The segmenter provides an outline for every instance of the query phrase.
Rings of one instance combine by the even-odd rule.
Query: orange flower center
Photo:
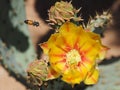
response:
[[[81,63],[81,57],[79,53],[76,49],[73,49],[69,51],[66,56],[66,60],[68,65],[70,66],[77,65],[80,61]]]

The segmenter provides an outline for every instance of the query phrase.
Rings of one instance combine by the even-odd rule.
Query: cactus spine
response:
[[[104,11],[101,15],[97,14],[96,14],[95,18],[93,18],[91,17],[87,25],[88,26],[85,26],[86,29],[93,32],[100,34],[102,34],[105,29],[106,28],[108,23],[109,23],[111,19],[111,15],[108,11]]]

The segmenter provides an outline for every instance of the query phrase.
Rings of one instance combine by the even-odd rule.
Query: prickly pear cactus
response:
[[[108,23],[108,21],[109,23],[111,19],[111,15],[108,11],[104,11],[103,14],[99,15],[98,13],[95,18],[91,18],[88,23],[86,27],[85,26],[86,29],[94,32],[99,34],[103,33],[103,32],[105,29]]]
[[[21,77],[26,78],[27,75],[26,72],[27,65],[33,60],[37,57],[36,56],[31,40],[29,36],[30,36],[27,28],[23,22],[25,19],[25,13],[24,4],[24,0],[0,0],[0,56],[2,60],[1,61],[4,66],[10,71],[11,71],[17,75],[18,76],[23,76]]]
[[[41,88],[43,90],[61,90],[65,87],[63,86],[66,84],[59,79],[55,79],[57,80],[49,81],[47,82],[47,86],[46,86],[43,84]]]

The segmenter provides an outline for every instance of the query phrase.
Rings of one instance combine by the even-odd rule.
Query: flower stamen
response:
[[[77,65],[80,61],[81,63],[81,57],[79,53],[76,49],[74,49],[70,50],[66,55],[66,58],[67,64],[71,66],[72,65]]]

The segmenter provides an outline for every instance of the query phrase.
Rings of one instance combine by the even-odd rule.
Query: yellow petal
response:
[[[95,71],[88,72],[88,73],[85,80],[84,79],[84,83],[88,85],[95,84],[98,82],[99,72],[99,70],[97,69],[93,70]]]
[[[98,60],[103,60],[105,57],[106,53],[109,48],[105,46],[102,46],[99,54],[98,55]]]
[[[97,34],[92,32],[87,32],[88,36],[92,39],[97,41],[98,43],[98,40],[101,44],[100,35]]]
[[[91,65],[90,64],[86,64],[86,62],[83,62],[82,64],[82,61],[80,67],[79,65],[81,75],[83,79],[85,78],[87,73],[91,67]]]
[[[44,50],[42,51],[46,54],[48,54],[49,51],[51,47],[54,43],[55,42],[58,35],[57,32],[56,34],[52,34],[48,41],[41,44],[40,43],[40,47]]]
[[[56,42],[54,43],[55,47],[57,47],[65,52],[67,52],[70,48],[71,50],[71,46],[69,41],[68,43],[68,40],[65,35],[64,37],[62,34],[58,34],[60,35],[58,36]],[[69,40],[70,41],[70,37]],[[73,44],[73,43],[72,42],[72,44]],[[59,52],[58,51],[58,53],[59,53]]]
[[[88,35],[97,42],[99,42],[100,46],[100,50],[98,54],[98,60],[103,60],[105,57],[106,53],[109,48],[105,46],[103,46],[101,42],[100,37],[99,35],[91,32],[88,32]]]
[[[53,47],[55,49],[51,49],[49,53],[50,58],[49,56],[50,62],[50,64],[53,68],[55,70],[58,72],[62,72],[64,67],[65,67],[65,63],[64,56],[65,52],[61,49],[60,48],[55,46],[54,44]]]
[[[49,48],[47,43],[46,42],[41,44],[40,45],[40,46],[43,50],[44,54],[48,54],[50,48]]]
[[[61,26],[60,31],[59,29],[61,36],[61,40],[62,38],[65,44],[71,46],[69,47],[74,48],[75,41],[76,43],[77,41],[75,40],[78,40],[80,33],[76,33],[78,32],[77,27],[75,24],[68,22],[62,25],[64,26]]]
[[[75,69],[73,70],[68,70],[70,71],[66,74],[63,74],[62,80],[72,85],[77,84],[79,84],[83,79],[83,78],[79,70]]]
[[[80,54],[82,59],[82,61],[84,65],[87,69],[89,72],[93,66],[96,62],[96,58],[98,55],[100,50],[100,46],[98,42],[97,44],[96,42],[92,40],[88,40],[81,48],[80,50]]]
[[[61,32],[59,33],[63,33],[62,34],[75,32],[77,27],[76,25],[70,22],[67,22],[61,26],[59,30]]]
[[[56,72],[53,68],[49,67],[48,70],[48,75],[47,80],[58,78],[60,75],[60,74]]]

